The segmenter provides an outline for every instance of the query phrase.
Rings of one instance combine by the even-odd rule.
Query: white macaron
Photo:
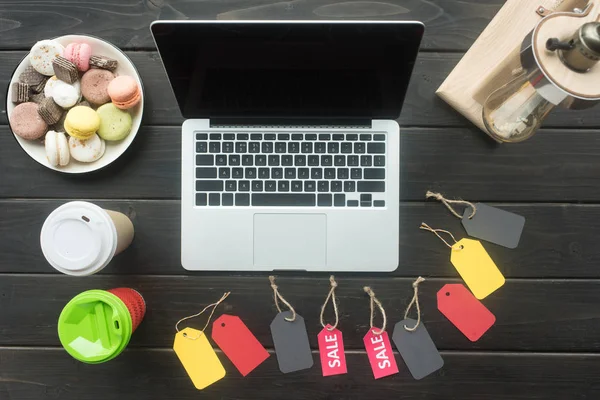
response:
[[[79,81],[70,84],[59,80],[56,76],[52,76],[47,82],[44,89],[44,95],[47,97],[52,97],[56,103],[64,109],[68,109],[76,105],[81,99],[81,86]]]
[[[78,161],[86,163],[93,162],[101,158],[104,154],[106,146],[105,141],[96,134],[93,134],[91,138],[87,140],[82,140],[70,137],[68,142],[71,156]]]
[[[45,137],[45,149],[47,158],[50,164],[55,167],[66,166],[70,160],[70,154],[69,147],[65,133],[50,130]]]
[[[54,75],[53,61],[59,56],[63,56],[65,48],[61,44],[53,40],[42,40],[35,44],[30,51],[29,56],[30,63],[35,70],[44,75],[49,76]]]

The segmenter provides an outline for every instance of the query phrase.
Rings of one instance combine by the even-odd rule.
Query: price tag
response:
[[[323,376],[327,376],[338,375],[347,373],[347,368],[342,333],[338,329],[328,330],[332,328],[328,324],[318,335],[318,342]]]
[[[376,329],[370,329],[363,339],[365,347],[373,372],[375,379],[379,379],[399,372],[387,332],[383,332],[380,334],[374,334],[379,331]]]
[[[225,370],[208,340],[205,334],[201,331],[190,328],[186,328],[176,334],[173,348],[195,387],[199,390],[203,389],[225,377]]]
[[[525,217],[480,203],[475,203],[476,213],[472,218],[468,218],[472,215],[472,207],[467,207],[462,218],[462,223],[468,235],[474,237],[496,244],[513,249],[517,247],[525,224]]]
[[[483,299],[505,284],[505,279],[500,271],[485,249],[479,241],[470,239],[462,239],[452,246],[451,255],[451,261],[469,288],[473,293],[477,299]]]
[[[438,310],[470,340],[474,342],[481,338],[486,331],[495,323],[496,319],[494,315],[479,301],[474,297],[464,285],[460,284],[446,284],[437,294]]]
[[[232,362],[243,376],[246,376],[268,358],[269,354],[252,333],[239,317],[224,314],[213,322],[212,337],[215,342],[223,352]]]
[[[279,367],[283,374],[311,368],[314,363],[308,337],[304,320],[301,316],[297,314],[294,321],[288,321],[284,318],[292,318],[293,314],[289,311],[285,311],[277,314],[270,326],[272,336]]]
[[[406,365],[414,378],[419,380],[435,372],[443,367],[444,362],[440,354],[422,322],[421,321],[415,331],[406,331],[405,326],[412,328],[417,325],[417,321],[412,319],[405,319],[395,325],[392,338],[394,343]]]

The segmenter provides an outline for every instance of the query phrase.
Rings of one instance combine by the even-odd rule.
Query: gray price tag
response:
[[[292,322],[286,321],[285,318],[291,318],[293,314],[289,311],[285,311],[278,314],[272,322],[270,326],[272,336],[279,367],[282,373],[289,373],[305,369],[310,369],[313,365],[313,358],[304,320],[300,315],[296,314],[296,319]]]
[[[416,320],[410,319],[405,319],[395,325],[392,339],[401,356],[412,375],[417,381],[442,368],[444,364],[444,362],[436,347],[422,322],[419,325],[415,331],[411,332],[406,330],[403,325],[407,325],[410,329],[416,325]]]
[[[462,219],[462,223],[468,235],[477,238],[512,249],[517,247],[522,233],[525,222],[525,217],[480,203],[476,203],[476,212],[473,218],[468,219],[472,212],[470,207],[466,208]]]

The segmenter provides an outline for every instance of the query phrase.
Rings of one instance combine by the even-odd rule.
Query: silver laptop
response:
[[[182,127],[182,248],[182,265],[186,270],[271,271],[279,270],[375,272],[394,271],[398,265],[399,234],[400,130],[395,120],[399,117],[424,29],[420,22],[285,21],[157,21],[152,24],[151,30],[185,122]]]

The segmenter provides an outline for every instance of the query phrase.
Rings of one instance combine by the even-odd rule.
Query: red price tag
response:
[[[254,369],[269,357],[269,354],[243,322],[239,317],[224,314],[213,322],[212,337],[215,342],[223,352],[232,362],[243,376],[247,375]]]
[[[375,379],[379,379],[399,372],[394,356],[387,332],[384,332],[380,334],[375,334],[374,331],[377,332],[376,327],[367,333],[363,339],[366,350],[373,372]]]
[[[347,368],[342,333],[338,329],[328,330],[332,327],[328,324],[318,335],[318,342],[323,376],[327,376],[338,375],[347,373]]]
[[[453,324],[470,340],[475,342],[495,323],[496,319],[494,315],[478,300],[473,295],[463,284],[446,284],[437,294],[438,309]]]

